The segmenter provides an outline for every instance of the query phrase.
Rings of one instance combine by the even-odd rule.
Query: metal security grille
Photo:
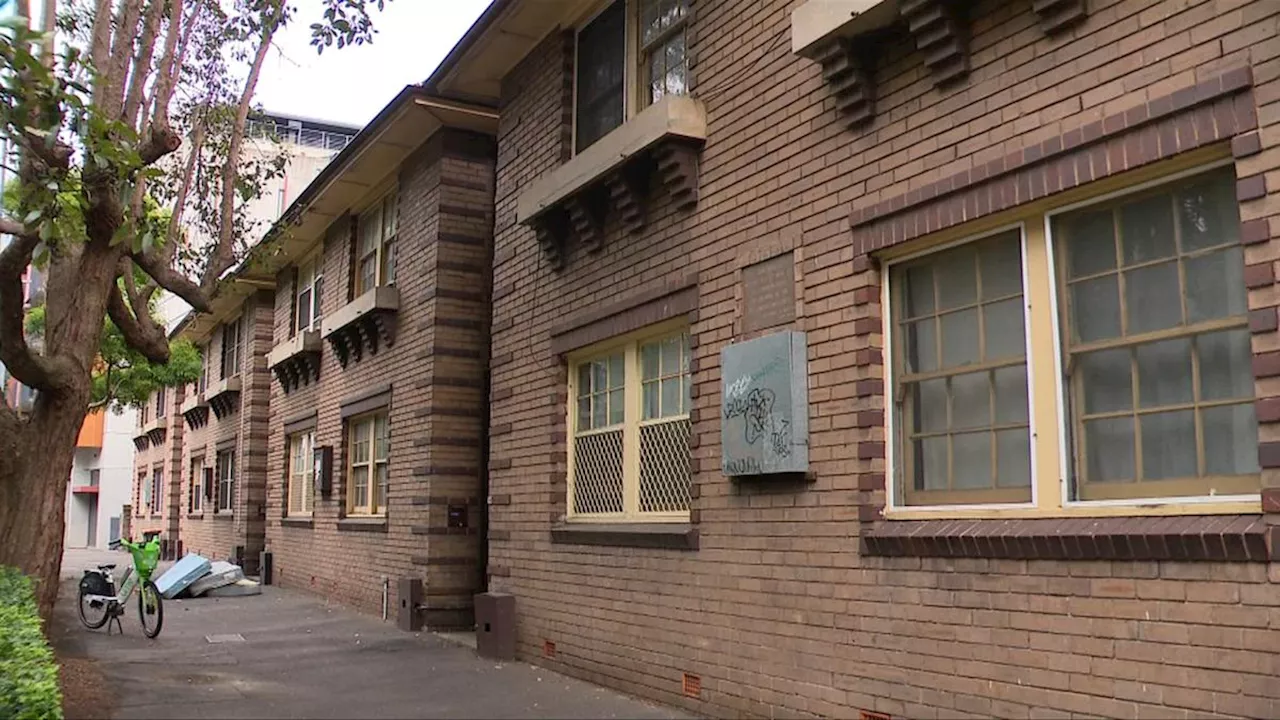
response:
[[[575,514],[621,513],[623,508],[623,429],[616,429],[577,437],[574,449],[575,481],[573,498]]]
[[[639,487],[641,512],[687,512],[689,508],[689,495],[690,475],[689,448],[690,420],[686,417],[670,421],[661,422],[640,426],[640,476]]]

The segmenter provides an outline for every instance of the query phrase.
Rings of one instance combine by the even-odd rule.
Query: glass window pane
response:
[[[1028,399],[1027,372],[1025,364],[1013,367],[1001,368],[994,371],[996,419],[997,424],[1024,422],[1028,421]]]
[[[1191,477],[1197,476],[1197,459],[1194,412],[1190,410],[1148,414],[1140,416],[1142,436],[1143,477],[1148,480]]]
[[[680,397],[682,386],[681,380],[677,377],[665,379],[661,381],[661,415],[665,417],[680,413]]]
[[[1070,287],[1072,323],[1076,338],[1081,342],[1088,342],[1119,337],[1121,333],[1120,308],[1118,297],[1118,281],[1116,276],[1112,275],[1076,283]]]
[[[1120,219],[1122,238],[1122,253],[1125,266],[1173,256],[1177,253],[1173,223],[1171,197],[1161,194],[1126,204],[1120,208]]]
[[[1080,355],[1078,360],[1084,397],[1084,413],[1089,414],[1118,411],[1132,409],[1131,359],[1129,349],[1115,349]]]
[[[1184,265],[1187,288],[1187,307],[1189,323],[1211,319],[1242,315],[1247,312],[1247,300],[1243,277],[1244,262],[1241,247],[1235,246],[1205,255],[1186,259]]]
[[[1205,470],[1208,475],[1233,475],[1254,474],[1260,472],[1257,449],[1258,437],[1255,409],[1252,403],[1208,408],[1201,411],[1205,456]]]
[[[666,93],[664,59],[664,55],[660,52],[654,52],[650,54],[648,63],[650,94],[650,102],[654,103],[662,99]]]
[[[989,488],[992,484],[991,450],[992,434],[987,432],[959,434],[952,436],[953,468],[953,489],[966,489]]]
[[[383,239],[393,238],[396,233],[398,222],[398,192],[393,192],[385,199],[383,214]]]
[[[997,486],[1002,487],[1030,487],[1031,480],[1029,429],[1021,429],[1004,430],[996,432],[997,454]]]
[[[1022,293],[1021,249],[1019,236],[1015,234],[1010,239],[996,241],[983,245],[980,251],[980,261],[982,297],[985,300]]]
[[[938,306],[942,310],[973,304],[977,299],[977,281],[975,263],[975,251],[970,247],[966,247],[945,254],[946,262],[935,264],[938,286]]]
[[[921,439],[913,442],[914,464],[914,471],[913,486],[919,490],[944,490],[948,488],[947,469],[947,438],[945,436]]]
[[[659,383],[656,381],[644,383],[642,387],[642,393],[643,419],[652,419],[658,417],[660,412],[659,397]]]
[[[681,349],[682,339],[679,335],[671,338],[664,339],[661,344],[661,371],[664,376],[668,376],[674,374],[679,373],[681,369]]]
[[[640,23],[642,32],[642,42],[648,42],[660,32],[661,26],[661,16],[659,10],[659,4],[658,0],[643,0],[641,8],[641,19]]]
[[[977,362],[979,358],[978,310],[974,308],[940,316],[942,355],[942,366],[946,368],[955,367]]]
[[[991,421],[990,402],[990,382],[988,372],[952,376],[951,380],[951,398],[952,428],[969,428],[989,426]]]
[[[1113,216],[1110,210],[1076,213],[1062,217],[1060,221],[1055,221],[1055,235],[1060,233],[1065,236],[1068,274],[1072,278],[1083,277],[1114,269],[1116,265]]]
[[[609,393],[609,424],[613,425],[620,424],[624,421],[625,406],[624,401],[624,393],[622,389],[614,390]]]
[[[608,424],[607,401],[607,394],[602,392],[592,396],[592,410],[593,428],[603,427]]]
[[[384,245],[382,255],[382,262],[380,283],[384,285],[394,284],[396,272],[396,243],[392,242]]]
[[[1234,177],[1227,171],[1216,175],[1178,193],[1178,205],[1183,253],[1223,244],[1235,243],[1238,239],[1239,221],[1238,204],[1236,199]]]
[[[1193,386],[1190,338],[1178,338],[1171,340],[1141,345],[1136,348],[1140,407],[1147,408],[1193,402]]]
[[[689,412],[691,405],[691,378],[690,374],[686,373],[681,378],[681,412],[685,413]]]
[[[1129,417],[1086,421],[1084,427],[1086,450],[1087,479],[1092,482],[1124,481],[1133,479],[1135,474],[1133,418]]]
[[[389,478],[388,469],[388,465],[384,463],[380,463],[376,465],[375,472],[376,479],[374,485],[374,512],[380,512],[385,511],[387,500],[387,493]]]
[[[934,312],[934,298],[933,271],[931,265],[917,265],[907,269],[904,274],[904,280],[906,284],[905,294],[907,307],[906,312],[906,317],[915,317]]]
[[[626,45],[626,0],[617,0],[588,23],[577,35],[576,105],[575,110],[576,139],[575,150],[580,152],[621,124],[623,118]]]
[[[376,253],[377,248],[381,241],[382,224],[381,207],[372,210],[361,219],[360,226],[360,256],[364,257]]]
[[[620,388],[625,386],[625,363],[623,354],[620,353],[609,356],[608,360],[608,388]],[[602,385],[601,387],[597,389],[603,389]]]
[[[684,95],[686,90],[685,75],[685,36],[683,32],[679,32],[667,42],[664,49],[666,69],[665,89],[669,94]]]
[[[1207,401],[1237,398],[1252,398],[1255,394],[1252,367],[1252,354],[1249,331],[1244,329],[1203,334],[1196,337],[1195,342],[1199,356],[1199,371],[1202,401]]]
[[[912,423],[914,432],[921,432],[925,433],[943,431],[947,426],[947,411],[946,378],[940,378],[910,385],[912,393]]]
[[[591,362],[592,372],[592,392],[597,393],[605,391],[609,387],[608,376],[608,368],[607,361],[602,360]]]
[[[1020,356],[1025,355],[1025,333],[1023,317],[1023,302],[1021,296],[983,306],[986,359]]]
[[[659,346],[654,343],[645,343],[640,349],[642,369],[642,379],[646,381],[658,378],[660,375],[660,353]]]
[[[576,391],[579,398],[591,395],[591,363],[584,363],[578,366],[578,370],[577,387]]]
[[[1127,324],[1127,334],[1133,334],[1175,327],[1181,323],[1181,294],[1176,261],[1137,269],[1125,273]]]
[[[911,323],[906,326],[906,358],[907,369],[911,372],[929,372],[938,368],[937,351],[936,326],[935,320],[931,318],[926,320]]]

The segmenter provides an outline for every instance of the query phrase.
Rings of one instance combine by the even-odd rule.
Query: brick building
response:
[[[181,415],[177,410],[185,398],[185,388],[169,388],[156,392],[137,412],[137,427],[133,435],[135,450],[133,461],[133,487],[130,530],[136,539],[154,533],[160,537],[165,557],[172,557],[177,551],[180,535],[180,497],[183,438],[184,429]]]
[[[1280,715],[1280,569],[1271,560],[1280,541],[1280,428],[1275,261],[1280,254],[1280,4],[1263,0],[979,0],[968,4],[921,0],[613,0],[599,3],[497,0],[428,82],[436,92],[498,107],[490,403],[488,572],[491,588],[515,594],[521,657],[631,692],[712,715],[971,717]]]

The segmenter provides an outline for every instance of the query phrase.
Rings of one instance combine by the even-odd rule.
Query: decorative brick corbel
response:
[[[871,63],[865,54],[857,51],[852,40],[845,38],[837,38],[824,47],[819,59],[823,69],[823,76],[834,94],[838,111],[845,117],[847,125],[854,127],[870,121],[874,116],[874,87],[872,79]]]
[[[1038,17],[1040,26],[1043,32],[1050,35],[1066,30],[1085,19],[1087,15],[1087,5],[1086,0],[1033,0],[1033,8]]]
[[[902,0],[900,12],[916,42],[917,49],[925,55],[924,60],[934,77],[935,85],[942,86],[964,77],[969,71],[969,45],[967,28],[964,19],[958,11],[958,4],[944,0]]]
[[[648,174],[642,166],[641,160],[623,166],[609,176],[606,182],[612,207],[616,210],[624,231],[634,235],[642,229],[646,221]]]
[[[679,209],[686,209],[696,205],[698,197],[699,148],[689,143],[674,139],[666,142],[657,149],[656,155],[658,171],[675,206]]]
[[[566,200],[565,207],[574,234],[588,251],[597,252],[603,248],[605,234],[604,229],[605,207],[608,201],[607,188],[593,188],[576,194]]]
[[[568,226],[567,217],[557,209],[551,209],[531,221],[538,242],[552,269],[557,270],[563,268],[565,262],[566,244],[568,233]]]

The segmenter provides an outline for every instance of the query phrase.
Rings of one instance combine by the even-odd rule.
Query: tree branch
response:
[[[142,11],[142,0],[120,0],[121,9],[118,15],[110,55],[109,68],[97,67],[98,72],[102,75],[104,83],[104,93],[99,104],[100,112],[108,117],[117,117],[124,103],[125,82],[129,72],[129,66],[138,32],[138,25]]]
[[[23,224],[17,221],[7,217],[0,216],[0,234],[4,234],[23,237],[29,237],[34,238],[35,234]]]
[[[0,361],[19,382],[39,390],[59,390],[71,384],[75,370],[68,361],[60,361],[42,356],[33,351],[27,342],[24,324],[25,309],[22,288],[22,275],[30,263],[39,239],[29,235],[18,235],[0,254]]]
[[[170,355],[169,345],[163,329],[150,315],[145,313],[140,317],[134,315],[130,310],[120,292],[118,285],[113,285],[107,307],[108,316],[121,332],[126,343],[141,353],[151,362],[159,364],[167,363]]]
[[[132,254],[133,261],[163,288],[179,296],[196,310],[202,312],[208,312],[210,308],[209,298],[201,287],[162,261],[158,253],[140,253]]]
[[[142,44],[135,59],[129,87],[126,93],[122,119],[125,124],[132,128],[136,127],[140,108],[143,106],[144,88],[151,75],[153,57],[157,32],[161,17],[165,0],[151,0],[145,18],[141,37]]]

